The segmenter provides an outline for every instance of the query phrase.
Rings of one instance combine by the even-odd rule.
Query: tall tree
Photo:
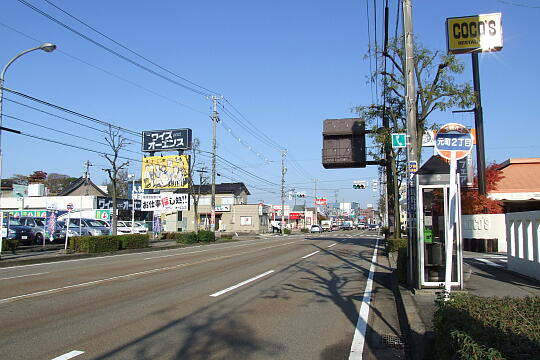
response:
[[[455,78],[456,74],[461,74],[464,70],[464,65],[453,55],[429,50],[415,40],[414,51],[415,58],[416,104],[417,132],[418,136],[417,163],[421,164],[422,137],[426,130],[435,126],[429,120],[430,115],[435,111],[445,111],[449,109],[470,107],[474,102],[474,93],[469,83],[459,83]],[[380,48],[372,48],[367,56],[374,52],[381,59],[388,59],[393,71],[384,70],[383,64],[387,62],[381,61],[371,78],[371,82],[380,78],[386,99],[385,105],[378,103],[358,106],[354,111],[366,120],[366,128],[372,129],[372,138],[378,150],[369,152],[377,161],[384,156],[381,150],[386,145],[391,146],[391,133],[406,132],[406,115],[405,96],[406,86],[404,68],[405,62],[403,44],[403,36],[389,41],[387,52]],[[390,157],[391,167],[394,189],[388,193],[388,209],[395,209],[395,225],[396,237],[400,236],[399,215],[399,202],[401,185],[406,175],[406,152],[401,149],[390,149]],[[384,116],[389,117],[390,128],[379,128],[379,122]]]
[[[493,214],[503,213],[503,202],[498,200],[494,200],[485,195],[478,194],[478,177],[476,176],[474,180],[475,188],[471,189],[462,189],[461,196],[461,202],[462,214],[467,215],[486,213]],[[498,184],[504,177],[502,173],[499,169],[499,165],[495,163],[492,163],[486,167],[486,189],[488,193],[497,189]]]
[[[117,198],[128,198],[128,185],[131,180],[128,177],[128,169],[123,169],[118,171],[117,178],[116,188]],[[101,184],[107,186],[107,190],[110,195],[113,191],[113,187],[112,180],[109,179]]]
[[[45,184],[47,188],[50,195],[57,195],[60,193],[72,183],[77,179],[68,175],[56,173],[50,173],[47,177]]]
[[[119,162],[119,155],[120,151],[130,144],[125,137],[120,133],[120,129],[114,128],[110,125],[109,126],[105,140],[109,146],[113,154],[103,154],[103,156],[109,163],[111,167],[106,169],[111,183],[113,208],[112,215],[112,234],[117,235],[117,200],[118,188],[119,172],[129,165],[129,161]]]

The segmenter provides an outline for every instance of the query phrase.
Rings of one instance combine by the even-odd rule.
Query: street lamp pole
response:
[[[20,53],[11,59],[4,67],[0,75],[0,201],[2,196],[1,186],[2,182],[2,164],[3,158],[1,138],[2,131],[1,128],[3,125],[3,95],[5,74],[7,70],[13,62],[22,56],[30,52],[37,50],[42,50],[46,52],[51,52],[56,49],[56,45],[49,43],[45,43],[37,47],[26,50]]]

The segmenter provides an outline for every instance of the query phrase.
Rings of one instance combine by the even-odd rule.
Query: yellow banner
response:
[[[483,14],[475,16],[465,17],[448,18],[446,22],[447,40],[448,52],[458,54],[476,52],[483,52],[500,51],[503,46],[503,42],[501,13],[494,13],[492,14]]]
[[[188,188],[189,184],[189,155],[174,155],[172,156],[161,156],[147,157],[143,158],[142,167],[142,185],[143,189],[165,189]]]

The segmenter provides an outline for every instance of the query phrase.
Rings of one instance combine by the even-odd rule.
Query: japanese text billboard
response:
[[[142,195],[141,206],[141,211],[164,211],[168,210],[179,211],[185,211],[189,210],[189,198],[188,194],[163,193],[159,194],[146,194]]]
[[[187,150],[191,149],[192,143],[192,129],[171,129],[167,130],[162,130],[142,131],[142,152],[155,152],[179,150]]]
[[[174,155],[172,156],[162,156],[147,157],[143,158],[142,167],[142,185],[143,189],[165,189],[188,188],[189,182],[189,155]]]

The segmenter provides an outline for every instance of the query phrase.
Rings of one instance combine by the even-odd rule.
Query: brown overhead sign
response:
[[[503,46],[503,42],[501,13],[494,13],[490,14],[482,14],[474,16],[448,18],[446,21],[447,45],[449,53],[458,54],[477,52],[485,52],[500,51]]]

